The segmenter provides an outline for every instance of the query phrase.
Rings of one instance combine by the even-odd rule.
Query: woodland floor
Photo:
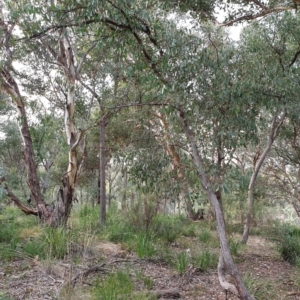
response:
[[[34,259],[24,258],[6,262],[0,262],[0,300],[11,299],[49,300],[54,299],[90,299],[89,295],[85,292],[91,285],[96,274],[92,272],[83,278],[79,279],[71,289],[69,282],[78,274],[94,266],[98,266],[97,275],[103,276],[107,273],[122,269],[128,270],[135,283],[135,291],[142,291],[148,289],[137,277],[137,270],[146,277],[151,279],[151,290],[162,290],[177,289],[180,294],[180,299],[212,299],[225,300],[226,297],[219,284],[216,270],[201,272],[191,266],[181,277],[176,270],[172,269],[165,264],[150,260],[140,259],[134,254],[121,249],[121,245],[110,243],[102,243],[92,247],[83,253],[84,259],[76,264],[69,260],[45,262]],[[250,237],[249,243],[235,259],[241,272],[252,278],[250,283],[258,299],[278,300],[283,299],[300,299],[300,276],[299,269],[281,260],[272,243],[261,237]],[[232,295],[228,295],[227,299],[238,299]]]

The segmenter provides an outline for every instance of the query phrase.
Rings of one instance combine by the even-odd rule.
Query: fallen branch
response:
[[[157,299],[164,298],[171,298],[175,299],[176,298],[180,298],[180,294],[178,289],[174,288],[176,289],[163,290],[159,290],[153,291],[150,292],[151,297],[153,297]]]
[[[106,274],[108,271],[109,270],[104,267],[115,263],[126,262],[133,262],[130,260],[124,260],[120,259],[122,260],[115,260],[108,263],[103,263],[99,265],[94,266],[82,272],[79,272],[72,280],[67,282],[64,286],[70,286],[74,287],[77,282],[88,276],[93,273],[102,273]]]
[[[291,292],[287,293],[287,296],[291,296],[300,295],[300,292],[299,292],[293,291],[295,292]]]
[[[83,272],[78,273],[71,281],[66,284],[68,285],[72,285],[70,286],[74,287],[76,283],[80,280],[81,280],[89,275],[93,273],[107,273],[107,269],[106,269],[103,267],[107,264],[104,263],[103,264],[94,266],[88,269]]]

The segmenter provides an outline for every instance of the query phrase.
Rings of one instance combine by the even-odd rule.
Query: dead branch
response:
[[[104,267],[107,266],[117,263],[126,262],[132,262],[132,260],[122,259],[117,259],[119,260],[115,260],[108,263],[102,263],[102,264],[91,267],[84,271],[83,272],[79,272],[74,278],[67,282],[64,286],[70,286],[74,287],[77,282],[88,276],[93,273],[102,273],[106,274],[108,271],[108,269]]]

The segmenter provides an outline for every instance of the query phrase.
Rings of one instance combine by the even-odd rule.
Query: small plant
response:
[[[207,243],[211,241],[213,237],[212,233],[206,229],[204,229],[200,232],[199,236],[199,240],[204,243]]]
[[[0,293],[0,300],[14,300],[12,298],[6,295],[1,292]]]
[[[195,235],[195,227],[192,223],[191,225],[189,225],[185,227],[183,227],[182,232],[183,235],[187,237],[194,237]]]
[[[19,229],[16,224],[10,222],[4,223],[0,222],[0,242],[9,242],[19,234]]]
[[[120,271],[114,274],[110,274],[104,281],[97,277],[93,293],[94,297],[93,299],[102,300],[109,300],[128,299],[132,292],[134,286],[132,281],[128,273],[129,272],[122,272]]]
[[[142,282],[147,289],[152,289],[154,285],[154,283],[152,279],[150,277],[144,276],[142,272],[140,271],[136,271],[135,273],[138,281]]]
[[[162,261],[172,267],[175,267],[175,263],[174,254],[171,250],[171,248],[164,244],[158,244],[156,248],[156,255],[155,255],[159,261]]]
[[[30,257],[34,257],[38,256],[40,258],[45,258],[46,256],[46,250],[44,244],[40,242],[40,239],[35,239],[35,240],[24,243],[22,249],[23,247],[23,252]]]
[[[231,254],[234,256],[238,256],[238,253],[242,245],[241,244],[239,241],[231,240],[229,242]]]
[[[153,243],[150,235],[142,233],[141,233],[137,236],[136,249],[136,250],[138,257],[142,258],[145,257],[152,257],[155,251],[154,245]]]
[[[4,260],[9,261],[7,260],[12,260],[16,257],[21,255],[22,254],[19,249],[20,243],[20,239],[17,237],[13,237],[9,244],[0,245],[0,260]]]
[[[255,299],[260,300],[271,299],[275,299],[276,295],[273,291],[274,290],[271,285],[270,282],[259,279],[254,278],[250,273],[246,273],[243,278],[244,283],[247,288],[252,295],[253,295]]]
[[[188,255],[186,251],[183,251],[177,255],[176,265],[176,269],[181,276],[185,271],[188,265],[189,259]]]
[[[175,241],[179,236],[184,235],[189,236],[193,236],[195,235],[194,230],[194,226],[191,225],[190,220],[187,219],[181,216],[173,216],[157,215],[155,219],[153,221],[151,229],[153,233],[158,239],[162,239],[164,241],[168,243],[171,243]]]
[[[218,263],[218,259],[217,255],[208,251],[205,251],[199,255],[196,259],[195,263],[198,268],[203,272],[210,268],[216,267]]]
[[[70,240],[70,236],[68,232],[67,232],[65,228],[56,228],[46,227],[41,237],[41,241],[43,242],[45,249],[47,249],[48,253],[47,254],[49,258],[55,258],[60,259],[64,257],[67,253],[68,249],[68,245]]]
[[[79,226],[87,229],[93,229],[93,230],[97,228],[98,224],[99,215],[98,210],[94,207],[88,205],[84,205],[79,211]]]
[[[298,263],[299,263],[300,253],[300,231],[299,229],[294,227],[295,226],[286,225],[286,226],[282,228],[280,234],[276,235],[280,237],[278,244],[279,245],[278,249],[283,259],[294,265]]]
[[[297,257],[295,263],[295,264],[299,269],[300,267],[300,257]]]
[[[107,219],[106,225],[102,230],[102,234],[106,237],[104,238],[110,241],[117,243],[128,243],[134,239],[134,235],[137,230],[133,227],[127,222],[122,214],[118,213],[114,215],[112,214],[108,214]]]

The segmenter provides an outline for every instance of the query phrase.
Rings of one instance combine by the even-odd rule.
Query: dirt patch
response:
[[[6,295],[7,299],[19,300],[24,299],[36,300],[65,299],[66,294],[61,291],[66,287],[68,282],[78,274],[96,265],[103,266],[103,275],[122,269],[129,270],[131,276],[135,283],[135,291],[156,290],[178,290],[180,294],[180,299],[188,299],[225,300],[226,296],[220,287],[216,271],[212,270],[205,272],[201,272],[190,265],[181,277],[174,269],[161,262],[137,258],[134,254],[122,249],[120,245],[106,242],[97,245],[89,250],[89,256],[78,263],[72,262],[67,258],[63,261],[40,262],[36,259],[21,258],[11,262],[0,262],[0,295]],[[299,286],[300,276],[296,268],[281,260],[272,243],[260,237],[250,237],[248,246],[242,250],[240,255],[235,258],[241,271],[245,277],[245,281],[250,284],[254,293],[259,299],[290,300],[300,299],[300,291]],[[77,282],[72,293],[70,289],[70,299],[89,299],[88,294],[84,292],[93,282],[94,274],[92,273],[83,279]],[[228,295],[227,299],[236,300],[236,296]],[[140,276],[148,280],[141,281]]]

